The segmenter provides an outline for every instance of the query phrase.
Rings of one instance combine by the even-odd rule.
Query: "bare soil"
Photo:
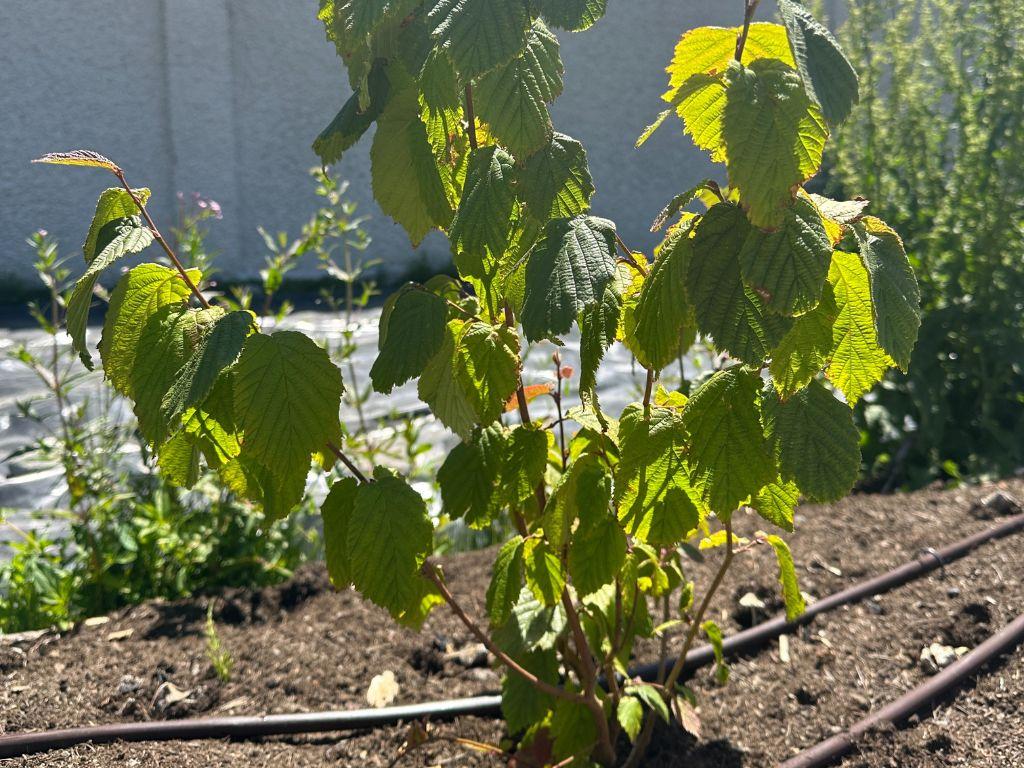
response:
[[[476,644],[445,609],[437,609],[419,634],[396,627],[385,614],[349,592],[333,592],[321,566],[310,566],[282,586],[255,592],[236,590],[213,597],[218,634],[235,662],[229,682],[220,682],[212,670],[203,633],[208,598],[176,602],[152,602],[111,615],[105,623],[88,622],[60,636],[51,635],[17,645],[0,643],[0,733],[114,722],[219,715],[263,714],[364,707],[372,677],[390,669],[401,686],[395,704],[496,692],[499,676],[470,651]],[[777,644],[732,662],[731,681],[722,688],[703,670],[690,681],[700,700],[701,740],[669,727],[660,728],[645,765],[699,768],[756,768],[773,765],[845,727],[926,679],[919,653],[932,642],[971,648],[1024,610],[1024,540],[1019,536],[986,545],[957,563],[873,600],[828,614],[788,640],[789,662],[783,664]],[[994,523],[973,507],[993,486],[890,496],[856,496],[834,505],[805,505],[797,511],[797,533],[790,537],[804,592],[819,598]],[[963,766],[994,768],[1024,767],[1024,651],[1008,656],[918,724],[869,736],[842,764],[844,768]],[[0,762],[3,768],[57,766],[301,767],[330,765],[389,766],[398,753],[406,730],[392,727],[378,731],[241,741],[217,741],[87,746]],[[771,553],[759,547],[738,559],[711,609],[727,634],[764,617],[738,605],[742,596],[751,591],[767,602],[767,613],[778,611],[777,572]],[[481,616],[492,551],[448,557],[443,565],[452,588],[471,614]],[[398,765],[501,765],[496,758],[439,740],[401,759]],[[498,744],[506,736],[498,722],[473,717],[435,726],[436,733]],[[704,563],[691,563],[688,575],[702,588],[718,564],[712,552]],[[753,517],[735,521],[741,534],[764,526]],[[647,641],[637,650],[641,661],[654,660],[655,644]],[[1024,500],[1024,480],[998,486]]]

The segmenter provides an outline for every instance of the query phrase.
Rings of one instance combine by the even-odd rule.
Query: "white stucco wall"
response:
[[[213,245],[223,253],[219,264],[225,276],[251,279],[259,270],[265,253],[255,227],[296,230],[316,203],[306,171],[317,162],[308,145],[348,96],[347,79],[315,16],[317,0],[3,0],[0,4],[0,281],[0,286],[31,281],[31,253],[22,241],[32,230],[42,227],[59,237],[66,253],[80,247],[98,191],[110,184],[100,172],[30,165],[30,159],[48,151],[88,147],[108,155],[125,168],[132,184],[152,186],[157,221],[170,225],[176,191],[198,191],[221,202],[225,218],[213,227]],[[617,221],[624,239],[635,248],[652,246],[648,223],[672,195],[712,169],[671,121],[641,151],[633,148],[634,139],[660,110],[664,67],[681,32],[703,24],[735,25],[743,14],[741,0],[609,0],[608,16],[587,33],[560,35],[566,72],[565,91],[552,110],[557,128],[585,142],[597,188],[594,211]],[[415,254],[404,233],[373,204],[369,181],[368,136],[335,169],[351,182],[351,195],[372,218],[373,254],[394,266],[420,257],[444,259],[448,246],[441,235],[430,236]],[[772,17],[774,4],[765,2],[757,17]]]

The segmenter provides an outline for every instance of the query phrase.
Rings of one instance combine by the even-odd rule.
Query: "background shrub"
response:
[[[1024,129],[1024,4],[999,0],[857,0],[842,30],[842,41],[861,77],[861,102],[838,134],[830,185],[835,197],[857,192],[871,199],[871,210],[891,224],[904,238],[922,289],[923,324],[908,375],[892,370],[885,388],[859,412],[868,440],[863,454],[869,470],[866,486],[888,490],[903,485],[918,487],[938,477],[1007,475],[1024,465],[1024,268]]]

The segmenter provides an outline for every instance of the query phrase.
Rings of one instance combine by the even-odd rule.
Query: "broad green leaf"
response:
[[[422,575],[417,575],[412,579],[415,590],[413,598],[404,610],[395,617],[396,621],[401,625],[414,631],[419,632],[431,612],[434,608],[445,604],[445,600],[435,584]]]
[[[494,639],[501,648],[517,659],[535,650],[552,650],[566,631],[566,617],[563,605],[546,606],[537,599],[530,587],[524,586],[519,595],[513,608],[510,620],[494,633]]]
[[[530,21],[529,11],[525,0],[436,0],[428,15],[432,34],[451,57],[463,79],[467,81],[511,60],[526,44]]]
[[[749,67],[730,65],[727,102],[722,122],[730,187],[735,188],[752,224],[766,229],[782,225],[786,210],[794,196],[794,188],[815,174],[821,163],[822,153],[828,132],[817,106],[808,98],[799,76],[792,68],[778,60],[764,59],[753,61]]]
[[[84,257],[87,265],[91,263],[103,248],[96,247],[100,231],[111,222],[118,219],[123,219],[139,215],[141,211],[127,190],[121,187],[107,188],[100,196],[97,202],[96,208],[83,249]],[[139,188],[132,190],[144,206],[152,195],[148,188]]]
[[[347,477],[335,481],[321,507],[321,514],[323,523],[325,558],[331,582],[336,589],[344,589],[351,584],[351,558],[348,547],[349,523],[353,513],[358,491],[358,483],[355,478]]]
[[[444,512],[453,519],[464,518],[471,527],[479,527],[489,523],[495,510],[493,502],[502,457],[503,437],[498,427],[484,430],[470,442],[460,443],[453,448],[437,471],[437,480],[441,493]]]
[[[720,685],[726,684],[730,675],[730,671],[724,659],[723,635],[720,627],[713,621],[709,620],[701,623],[701,628],[707,637],[712,648],[716,664],[716,679]]]
[[[635,307],[627,313],[625,327],[627,344],[643,367],[659,371],[683,353],[681,340],[685,336],[690,336],[696,324],[693,307],[686,294],[686,279],[693,251],[689,227],[679,227],[670,234],[663,245],[643,284]]]
[[[201,405],[211,391],[219,375],[238,358],[246,339],[254,329],[254,317],[251,312],[239,310],[227,314],[219,318],[184,366],[179,371],[175,381],[162,400],[161,407],[165,421],[173,427],[187,408]]]
[[[683,458],[688,436],[680,411],[675,408],[651,406],[649,416],[645,417],[643,405],[633,403],[624,410],[619,422],[620,461],[615,476],[615,498],[618,504],[618,517],[626,532],[641,541],[653,544],[670,544],[680,540],[698,525],[700,514],[691,497],[694,492],[689,483],[688,469]]]
[[[520,675],[510,671],[505,674],[502,680],[502,711],[509,733],[516,734],[543,720],[554,705],[554,699],[547,694],[541,693]],[[533,674],[552,685],[559,685],[559,662],[557,654],[552,650],[545,651],[541,650],[527,653],[517,656],[517,661]]]
[[[203,453],[209,466],[214,469],[219,469],[239,456],[242,448],[233,423],[233,404],[225,401],[233,398],[233,384],[230,370],[219,378],[202,409],[189,409],[183,416],[183,432],[187,433]]]
[[[669,712],[668,705],[658,689],[650,685],[637,685],[633,686],[628,686],[623,690],[628,695],[636,696],[654,712],[659,715],[664,722],[669,722],[671,717]]]
[[[451,321],[445,330],[440,350],[429,360],[418,382],[418,394],[420,399],[429,406],[433,414],[447,427],[465,441],[469,440],[476,418],[474,410],[455,374],[456,334],[461,333],[462,321]]]
[[[124,256],[141,252],[153,242],[153,233],[137,215],[109,220],[99,231],[96,237],[96,248],[98,252],[90,262],[86,271],[76,284],[68,303],[66,321],[67,331],[72,340],[72,346],[88,370],[93,368],[92,357],[86,345],[86,334],[89,311],[91,306],[94,286],[102,271]]]
[[[888,353],[902,371],[907,372],[920,326],[920,289],[899,236],[875,217],[866,217],[862,222],[853,225],[861,256],[869,274],[875,326],[879,345]]]
[[[853,422],[852,410],[837,399],[817,380],[782,402],[773,390],[764,395],[765,426],[774,445],[782,478],[793,481],[803,492],[820,501],[835,501],[845,496],[852,489],[860,468],[859,433]]]
[[[586,706],[573,700],[559,699],[555,702],[549,728],[553,742],[553,754],[556,761],[562,761],[574,755],[585,757],[593,746],[597,738],[597,727],[592,714]]]
[[[472,252],[481,252],[487,249],[493,255],[500,258],[508,247],[512,223],[511,216],[516,197],[512,186],[514,170],[512,157],[498,146],[492,145],[471,151],[462,197],[448,233],[454,249]]]
[[[612,582],[625,561],[627,544],[625,533],[613,515],[604,513],[599,520],[574,535],[570,545],[568,567],[573,584],[580,596],[593,594],[604,585]]]
[[[515,536],[503,545],[494,563],[492,577],[486,595],[487,612],[492,625],[496,627],[501,626],[507,622],[517,599],[523,586],[523,540],[521,536]]]
[[[554,101],[562,91],[563,66],[560,58],[558,40],[539,20],[535,20],[531,29],[524,48],[514,59],[481,78],[475,89],[476,106],[480,118],[486,122],[494,136],[518,158],[524,160],[551,140],[553,130],[547,104]],[[518,0],[503,0],[503,4],[515,5]]]
[[[244,433],[244,453],[275,471],[308,471],[312,453],[321,450],[338,431],[340,402],[343,389],[341,374],[327,352],[306,335],[296,331],[278,331],[272,335],[256,334],[246,340],[234,373],[234,401],[239,425]]]
[[[539,539],[529,539],[524,543],[523,556],[526,584],[537,600],[547,607],[553,607],[559,604],[566,583],[562,562],[546,541]]]
[[[324,166],[328,166],[338,162],[341,158],[343,153],[357,142],[381,114],[388,101],[390,93],[390,86],[384,66],[378,62],[370,72],[366,83],[367,93],[363,93],[361,88],[357,88],[330,123],[314,140],[312,147]],[[362,103],[368,100],[368,106],[363,108]]]
[[[429,53],[419,74],[419,88],[423,102],[428,110],[436,114],[458,110],[462,108],[462,90],[457,73],[450,58],[443,50],[435,48]]]
[[[839,312],[831,284],[826,281],[821,300],[815,309],[795,319],[791,327],[771,353],[769,368],[775,388],[783,398],[787,397],[806,386],[825,365],[833,349],[833,325]]]
[[[522,323],[527,340],[535,341],[567,333],[581,313],[601,301],[605,290],[615,275],[615,228],[611,221],[591,216],[578,216],[571,219],[557,219],[547,225],[543,236],[529,257],[526,273],[526,288],[522,318]]]
[[[157,446],[168,437],[168,424],[160,408],[164,396],[177,379],[177,374],[212,327],[225,311],[219,308],[192,309],[176,305],[168,305],[155,312],[146,323],[140,335],[131,374],[130,388],[135,398],[134,410],[139,422],[139,429],[148,442]]]
[[[519,338],[515,330],[504,325],[496,326],[472,321],[465,326],[457,342],[455,364],[456,376],[480,424],[486,426],[497,420],[504,410],[505,405],[516,389],[519,378]]]
[[[792,532],[794,528],[794,510],[799,500],[800,490],[794,483],[778,479],[763,487],[751,501],[751,506],[761,517],[788,532]]]
[[[535,6],[540,12],[548,23],[556,27],[570,31],[582,31],[592,26],[605,14],[607,0],[536,0]]]
[[[338,0],[335,11],[337,23],[341,23],[348,34],[356,38],[368,36],[374,32],[385,19],[407,14],[414,9],[417,3],[413,0]]]
[[[305,490],[308,468],[298,465],[292,467],[276,466],[272,469],[245,455],[240,456],[221,467],[220,474],[225,483],[236,493],[262,506],[267,524],[285,517],[302,501]]]
[[[752,226],[738,256],[743,279],[756,290],[771,310],[786,315],[804,314],[818,305],[825,284],[832,252],[832,243],[826,232],[821,217],[813,203],[804,197],[799,196],[786,211],[780,228],[769,233]]]
[[[374,482],[359,486],[348,524],[348,548],[352,582],[363,596],[394,614],[401,614],[419,598],[415,579],[425,559],[432,549],[433,530],[424,500],[402,479],[379,467],[374,471]]]
[[[158,448],[157,462],[161,475],[174,485],[183,488],[190,488],[198,481],[199,471],[199,460],[201,453],[188,434],[184,432],[179,432]]]
[[[105,375],[117,391],[132,398],[131,375],[137,352],[138,341],[150,317],[166,305],[184,305],[192,292],[176,269],[156,264],[142,264],[134,268],[122,277],[111,294],[99,348]],[[198,283],[201,277],[199,270],[189,270],[188,274],[193,283]]]
[[[736,40],[741,28],[700,27],[683,35],[676,47],[673,59],[667,70],[670,76],[669,88],[662,98],[672,104],[697,146],[711,153],[713,161],[724,161],[722,121],[726,103],[726,84],[724,75],[735,54]],[[753,23],[750,28],[743,55],[743,63],[747,64],[759,58],[777,59],[792,64],[784,27],[775,24]],[[642,138],[644,140],[659,127],[669,111],[661,116]]]
[[[619,700],[616,716],[618,721],[629,738],[631,742],[635,742],[643,725],[644,715],[643,707],[638,699],[629,696],[625,696]]]
[[[837,201],[815,194],[810,194],[809,196],[823,216],[840,224],[851,224],[861,219],[870,203],[870,201],[860,198],[848,201]]]
[[[782,586],[787,619],[793,621],[805,612],[806,607],[804,599],[800,591],[793,559],[790,549],[784,540],[777,536],[772,535],[767,538],[775,553],[779,568],[779,579]]]
[[[543,480],[547,462],[549,433],[540,427],[528,424],[514,426],[506,435],[504,454],[500,463],[497,489],[503,504],[516,506],[533,497],[536,490]]]
[[[605,288],[602,300],[588,309],[584,310],[578,319],[580,330],[580,374],[578,392],[583,403],[592,409],[603,426],[604,417],[600,410],[597,392],[597,372],[604,355],[616,338],[623,307],[623,300],[618,279],[613,279]]]
[[[699,27],[686,32],[676,44],[672,61],[666,70],[670,76],[669,89],[663,96],[664,101],[674,102],[676,90],[694,75],[701,74],[713,75],[724,72],[734,57],[737,39],[742,29],[738,27],[725,28],[717,27]],[[758,58],[779,59],[788,64],[793,64],[784,26],[770,23],[756,22],[750,25],[741,61],[746,65]]]
[[[532,217],[542,223],[554,218],[569,218],[585,212],[589,209],[590,200],[595,190],[583,145],[569,136],[555,132],[547,145],[527,158],[518,174],[517,193]]]
[[[830,125],[835,126],[843,122],[849,115],[859,99],[859,84],[856,71],[827,27],[817,22],[807,10],[794,0],[778,0],[779,11],[787,30],[794,60],[809,96],[820,106],[823,115]]]
[[[370,378],[376,391],[387,394],[394,388],[421,374],[433,357],[441,351],[444,344],[447,315],[447,309],[444,299],[433,293],[417,287],[405,287],[398,292],[393,302],[387,305],[382,313],[378,340],[379,354],[370,371]]]
[[[377,121],[377,127],[370,153],[373,194],[381,209],[404,227],[414,245],[418,244],[432,228],[449,226],[453,214],[427,135],[426,127],[421,120],[418,89],[408,76],[395,75],[397,67],[392,65],[388,72],[399,78],[397,83],[392,79],[392,95]]]
[[[608,512],[611,495],[610,477],[601,458],[594,454],[587,454],[572,462],[568,467],[553,490],[544,512],[543,524],[546,537],[555,547],[561,549],[568,541],[576,520],[580,517],[580,524],[577,533],[581,533],[589,529]]]
[[[687,275],[687,293],[693,303],[698,330],[714,339],[716,347],[751,365],[760,365],[789,329],[792,320],[766,311],[762,298],[743,282],[737,257],[751,229],[742,211],[733,203],[717,203],[696,224],[692,242],[693,251]]]
[[[756,373],[735,366],[715,373],[690,399],[683,410],[683,421],[690,434],[689,459],[695,480],[713,511],[721,515],[730,514],[745,499],[755,494],[776,476],[770,446],[764,437],[757,402],[760,380]]]
[[[722,162],[726,160],[723,133],[723,123],[727,102],[727,84],[724,74],[697,74],[689,78],[677,91],[673,102],[677,114],[683,122],[685,131],[690,136],[697,147],[710,153],[713,162]],[[648,129],[647,137],[660,125],[660,121]]]
[[[837,305],[837,316],[832,328],[833,348],[826,373],[831,382],[845,395],[848,403],[852,406],[881,379],[892,361],[878,343],[874,322],[870,283],[868,272],[858,255],[841,251],[834,251],[829,274]]]

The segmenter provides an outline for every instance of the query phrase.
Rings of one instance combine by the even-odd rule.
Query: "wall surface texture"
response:
[[[0,301],[6,288],[32,284],[32,254],[23,239],[38,227],[57,235],[67,253],[79,249],[98,192],[110,183],[100,172],[31,165],[30,160],[48,151],[88,147],[109,156],[125,168],[133,185],[153,188],[153,213],[167,226],[176,214],[175,193],[197,191],[220,202],[225,218],[212,227],[213,246],[221,252],[221,274],[242,280],[255,277],[266,253],[256,228],[296,231],[316,204],[307,170],[317,162],[309,144],[349,95],[346,77],[316,18],[317,0],[34,0],[26,2],[3,1],[0,10]],[[742,0],[609,0],[608,14],[596,27],[581,34],[560,34],[565,71],[565,92],[552,109],[556,127],[585,142],[596,186],[595,213],[616,220],[625,241],[635,248],[651,248],[650,221],[668,199],[711,171],[711,164],[684,137],[677,121],[671,121],[641,150],[634,149],[634,139],[662,108],[663,69],[681,32],[701,24],[736,25],[742,14]],[[371,219],[372,253],[396,271],[420,258],[441,262],[449,250],[442,235],[431,235],[415,252],[404,233],[374,206],[369,183],[369,137],[364,137],[334,171],[351,182],[351,195]],[[774,17],[773,4],[765,2],[757,18]]]

